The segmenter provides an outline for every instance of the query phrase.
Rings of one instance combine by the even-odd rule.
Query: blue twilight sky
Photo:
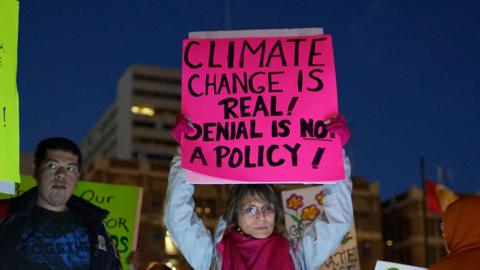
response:
[[[18,82],[21,120],[21,151],[33,151],[37,141],[48,136],[67,136],[79,142],[115,97],[117,80],[130,64],[140,63],[176,68],[181,66],[181,43],[189,31],[223,30],[228,26],[232,29],[254,29],[322,27],[333,36],[340,108],[352,128],[353,136],[347,148],[353,164],[353,174],[379,181],[383,198],[405,191],[413,184],[419,184],[419,157],[425,157],[428,177],[436,177],[436,166],[440,165],[453,172],[452,188],[459,192],[480,192],[480,176],[477,157],[480,153],[480,128],[479,124],[480,78],[480,5],[478,1],[446,0],[387,1],[383,0],[349,1],[291,0],[266,1],[258,0],[224,0],[200,1],[186,0],[164,1],[158,0],[50,1],[20,1],[20,20]]]

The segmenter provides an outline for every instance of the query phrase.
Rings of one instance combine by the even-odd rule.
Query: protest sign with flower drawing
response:
[[[322,185],[305,188],[285,191],[282,192],[282,199],[285,212],[285,221],[286,229],[290,237],[296,241],[301,239],[307,226],[312,226],[314,222],[318,219],[328,223],[328,218],[324,208],[324,198],[329,195]],[[343,238],[336,251],[325,261],[320,270],[345,269],[360,270],[360,265],[358,257],[357,243],[355,229],[353,224],[351,228]]]

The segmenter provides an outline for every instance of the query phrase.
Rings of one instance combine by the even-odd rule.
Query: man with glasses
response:
[[[0,253],[0,269],[100,269],[104,270],[121,269],[121,265],[115,248],[103,224],[103,219],[108,215],[108,211],[100,208],[72,194],[75,190],[79,177],[82,158],[80,150],[76,144],[65,138],[48,138],[38,143],[35,155],[34,177],[38,185],[15,198],[0,201]]]

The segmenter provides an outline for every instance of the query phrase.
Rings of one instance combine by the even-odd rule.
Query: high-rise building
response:
[[[175,122],[175,118],[180,112],[181,77],[179,70],[143,65],[134,65],[129,67],[118,81],[116,98],[99,119],[89,133],[85,136],[80,145],[84,160],[83,173],[82,178],[94,181],[141,186],[144,190],[138,245],[141,259],[144,264],[152,260],[160,260],[165,263],[170,258],[172,264],[181,265],[182,261],[177,258],[179,256],[169,239],[161,218],[166,190],[169,165],[178,145],[169,133]],[[215,213],[214,209],[198,207],[198,211]]]
[[[406,192],[395,196],[382,204],[383,211],[383,224],[384,238],[386,246],[384,251],[386,260],[401,263],[420,266],[428,266],[433,262],[445,255],[445,251],[441,229],[441,214],[427,212],[426,217],[426,227],[423,211],[423,200],[422,189],[414,186]],[[425,229],[427,232],[427,237],[425,237]],[[427,239],[427,245],[424,243]]]
[[[81,142],[81,147],[84,158],[85,169],[87,168],[97,154],[104,156],[122,159],[147,160],[158,163],[169,164],[177,145],[169,133],[175,122],[175,117],[180,113],[180,91],[181,79],[179,70],[143,65],[130,66],[119,80],[117,86],[117,95],[115,100]]]

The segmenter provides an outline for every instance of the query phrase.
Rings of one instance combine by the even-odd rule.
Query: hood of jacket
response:
[[[443,226],[445,242],[450,254],[452,254],[472,249],[480,248],[480,219],[479,215],[480,211],[480,196],[467,196],[459,199],[450,205],[445,211],[443,219]]]

